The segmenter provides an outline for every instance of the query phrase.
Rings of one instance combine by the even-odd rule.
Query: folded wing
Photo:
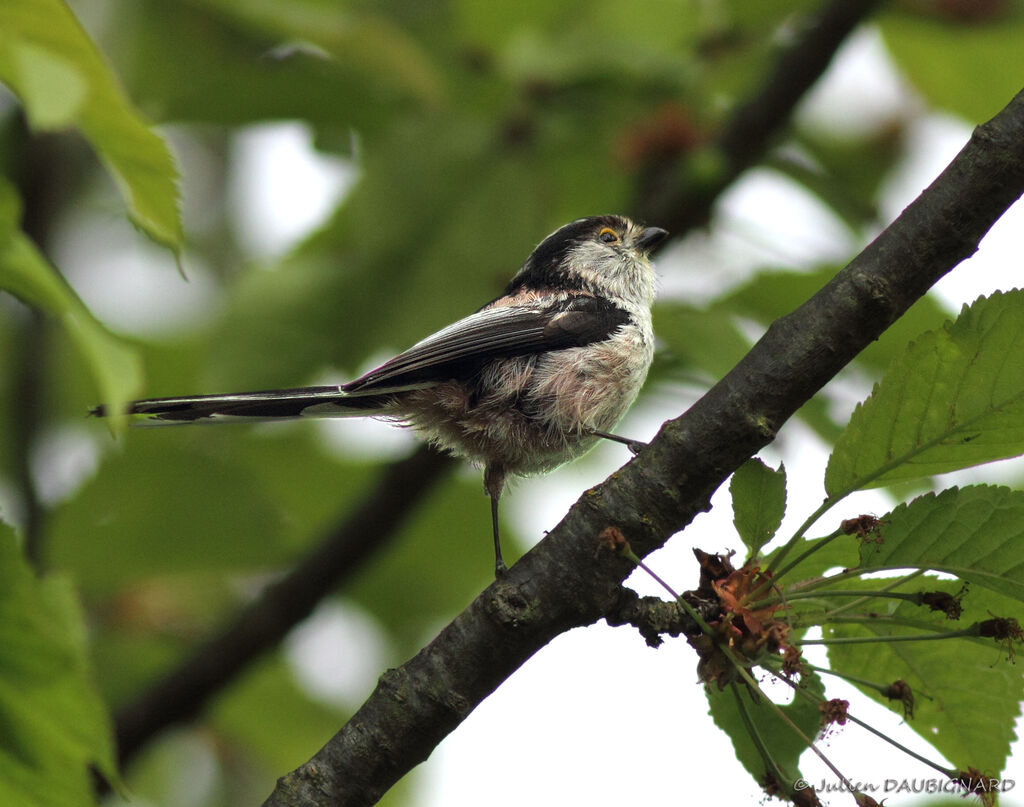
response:
[[[393,393],[427,387],[449,380],[467,378],[489,360],[586,345],[609,337],[617,328],[629,321],[628,313],[607,302],[581,295],[541,305],[507,305],[501,300],[437,332],[362,377],[344,385],[307,387],[252,392],[148,399],[131,402],[126,411],[149,423],[165,424],[393,414]],[[102,406],[91,411],[95,416],[108,414]]]
[[[628,313],[608,302],[589,296],[580,295],[544,305],[504,305],[501,300],[433,334],[379,367],[341,387],[346,392],[353,395],[388,392],[423,387],[446,380],[466,377],[476,371],[485,362],[495,358],[524,355],[585,345],[608,338],[619,327],[629,321]]]

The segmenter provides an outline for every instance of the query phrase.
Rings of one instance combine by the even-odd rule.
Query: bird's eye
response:
[[[610,228],[606,227],[599,232],[599,239],[605,243],[616,243],[619,239],[618,234]]]

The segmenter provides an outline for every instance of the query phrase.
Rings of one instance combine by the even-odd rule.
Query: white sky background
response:
[[[695,671],[696,656],[681,639],[650,650],[633,628],[610,629],[603,624],[561,635],[484,702],[413,775],[419,790],[414,807],[580,803],[593,807],[625,804],[758,803],[764,794],[735,760],[730,741],[712,724]],[[747,277],[761,265],[808,266],[848,255],[858,245],[824,207],[770,171],[754,170],[721,199],[713,232],[693,235],[658,257],[664,294],[701,299]],[[70,221],[66,240],[75,250],[55,257],[88,304],[115,329],[155,336],[216,315],[216,282],[190,258],[188,285],[167,270],[165,253],[148,245],[112,214],[108,227]],[[349,164],[314,153],[307,131],[298,123],[252,129],[238,138],[231,205],[241,237],[257,260],[281,254],[326,218],[355,176]],[[344,605],[327,604],[288,640],[287,650],[301,679],[319,695],[356,705],[368,694],[384,665],[397,663],[370,617]],[[877,35],[869,31],[854,38],[802,108],[804,120],[842,132],[875,126],[897,113],[915,113],[921,106],[890,68]],[[600,445],[586,460],[516,485],[501,503],[523,536],[539,536],[555,524],[580,495],[630,458],[622,446]],[[1024,214],[1019,204],[986,238],[979,254],[939,283],[935,290],[952,312],[982,294],[1016,285]],[[930,116],[913,123],[907,158],[886,187],[883,219],[890,220],[925,187],[967,141],[970,126],[945,117]],[[808,429],[793,421],[761,456],[774,467],[784,459],[789,477],[789,514],[779,534],[788,535],[821,501],[826,448]],[[714,508],[648,560],[679,591],[696,583],[691,547],[717,552],[741,548],[733,535],[730,503],[725,485],[713,499]],[[854,781],[937,777],[935,773],[850,726],[825,741],[827,755]],[[93,466],[79,429],[53,436],[37,474],[55,499]],[[376,422],[343,421],[323,424],[324,433],[339,450],[403,451],[410,434]],[[643,440],[690,402],[688,391],[652,395],[620,425],[619,432]],[[937,758],[899,719],[846,686],[829,681],[829,696],[849,698],[852,712],[932,758]],[[855,495],[841,511],[885,513],[893,504],[883,493]],[[113,239],[125,244],[124,258],[97,271],[95,256],[109,260]],[[804,769],[812,782],[835,778],[808,755]],[[634,575],[628,583],[642,594],[664,595],[647,577]],[[191,208],[187,183],[184,209],[193,232],[202,227],[203,212]],[[1024,762],[1013,758],[1004,776],[1017,780],[1024,795]],[[62,446],[74,445],[77,468],[59,468]],[[898,807],[916,800],[895,794],[886,803]],[[1006,807],[1024,803],[1013,792],[1001,802]],[[848,796],[832,795],[829,803],[852,803]],[[202,153],[190,153],[184,162],[202,162]],[[201,181],[201,172],[191,171],[186,181]]]

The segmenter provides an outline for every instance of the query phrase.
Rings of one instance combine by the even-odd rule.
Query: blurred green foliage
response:
[[[278,574],[323,536],[377,479],[379,461],[331,450],[312,426],[128,432],[112,443],[99,423],[82,420],[90,405],[126,397],[297,385],[353,374],[373,356],[405,346],[493,297],[538,240],[564,222],[591,213],[626,212],[650,166],[695,154],[737,103],[756,89],[784,43],[799,33],[814,1],[661,0],[633,9],[611,0],[506,2],[163,0],[77,0],[69,9],[58,0],[5,0],[0,6],[0,80],[14,95],[0,101],[0,285],[23,302],[0,297],[0,485],[5,511],[33,555],[75,583],[87,611],[79,616],[63,581],[57,608],[49,579],[0,606],[52,618],[44,641],[0,644],[0,677],[39,654],[65,654],[58,685],[86,735],[104,737],[109,727],[91,699],[94,680],[115,712],[234,612],[262,579]],[[373,615],[397,661],[411,653],[488,581],[487,505],[475,478],[446,480],[389,549],[357,572],[344,593]],[[101,228],[122,210],[149,238],[183,252],[185,269],[210,275],[215,312],[193,326],[115,340],[59,275],[58,255],[75,254],[71,216]],[[283,257],[247,258],[227,186],[237,160],[237,135],[249,125],[301,120],[323,152],[351,162],[359,178],[325,222]],[[966,20],[903,3],[880,20],[893,57],[929,105],[978,121],[1006,103],[1024,69],[1021,2],[994,3],[993,18]],[[202,804],[242,804],[269,790],[276,777],[320,747],[344,716],[304,695],[281,660],[272,657],[227,692],[204,722],[222,782]],[[751,322],[760,327],[799,304],[836,270],[833,265],[809,272],[768,267],[704,304],[665,299],[655,317],[663,348],[651,386],[707,385],[728,369],[750,344]],[[906,117],[876,134],[844,139],[801,128],[790,136],[802,159],[772,154],[771,164],[826,203],[858,241],[877,228],[878,190],[898,162]],[[26,804],[88,804],[87,761],[109,772],[112,750],[98,739],[87,754],[75,742],[59,751],[76,778],[65,795],[44,796],[47,770],[26,765]],[[875,374],[910,337],[943,317],[936,303],[925,300],[862,358]],[[143,798],[168,804],[170,786],[156,768],[181,764],[164,740],[128,774],[128,786]],[[42,494],[59,464],[42,451],[54,443],[62,456],[84,440],[96,465],[58,495]],[[825,404],[815,400],[802,413],[827,438],[839,432]],[[84,182],[38,169],[55,152],[73,161]],[[182,236],[177,187],[180,169],[186,210],[203,211],[194,231]],[[109,253],[92,258],[94,278],[129,244],[111,241]],[[29,744],[0,735],[0,764]],[[32,148],[41,131],[68,132],[46,140],[48,151]],[[176,169],[168,158],[167,136],[184,162]],[[97,159],[72,146],[80,134]],[[86,622],[91,669],[80,644]],[[16,564],[8,536],[3,563]],[[29,317],[27,305],[52,316]]]

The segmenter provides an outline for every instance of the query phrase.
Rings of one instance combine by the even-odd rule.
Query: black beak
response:
[[[642,232],[636,242],[636,247],[641,251],[647,253],[651,251],[663,241],[670,234],[666,230],[656,227],[647,227]]]

